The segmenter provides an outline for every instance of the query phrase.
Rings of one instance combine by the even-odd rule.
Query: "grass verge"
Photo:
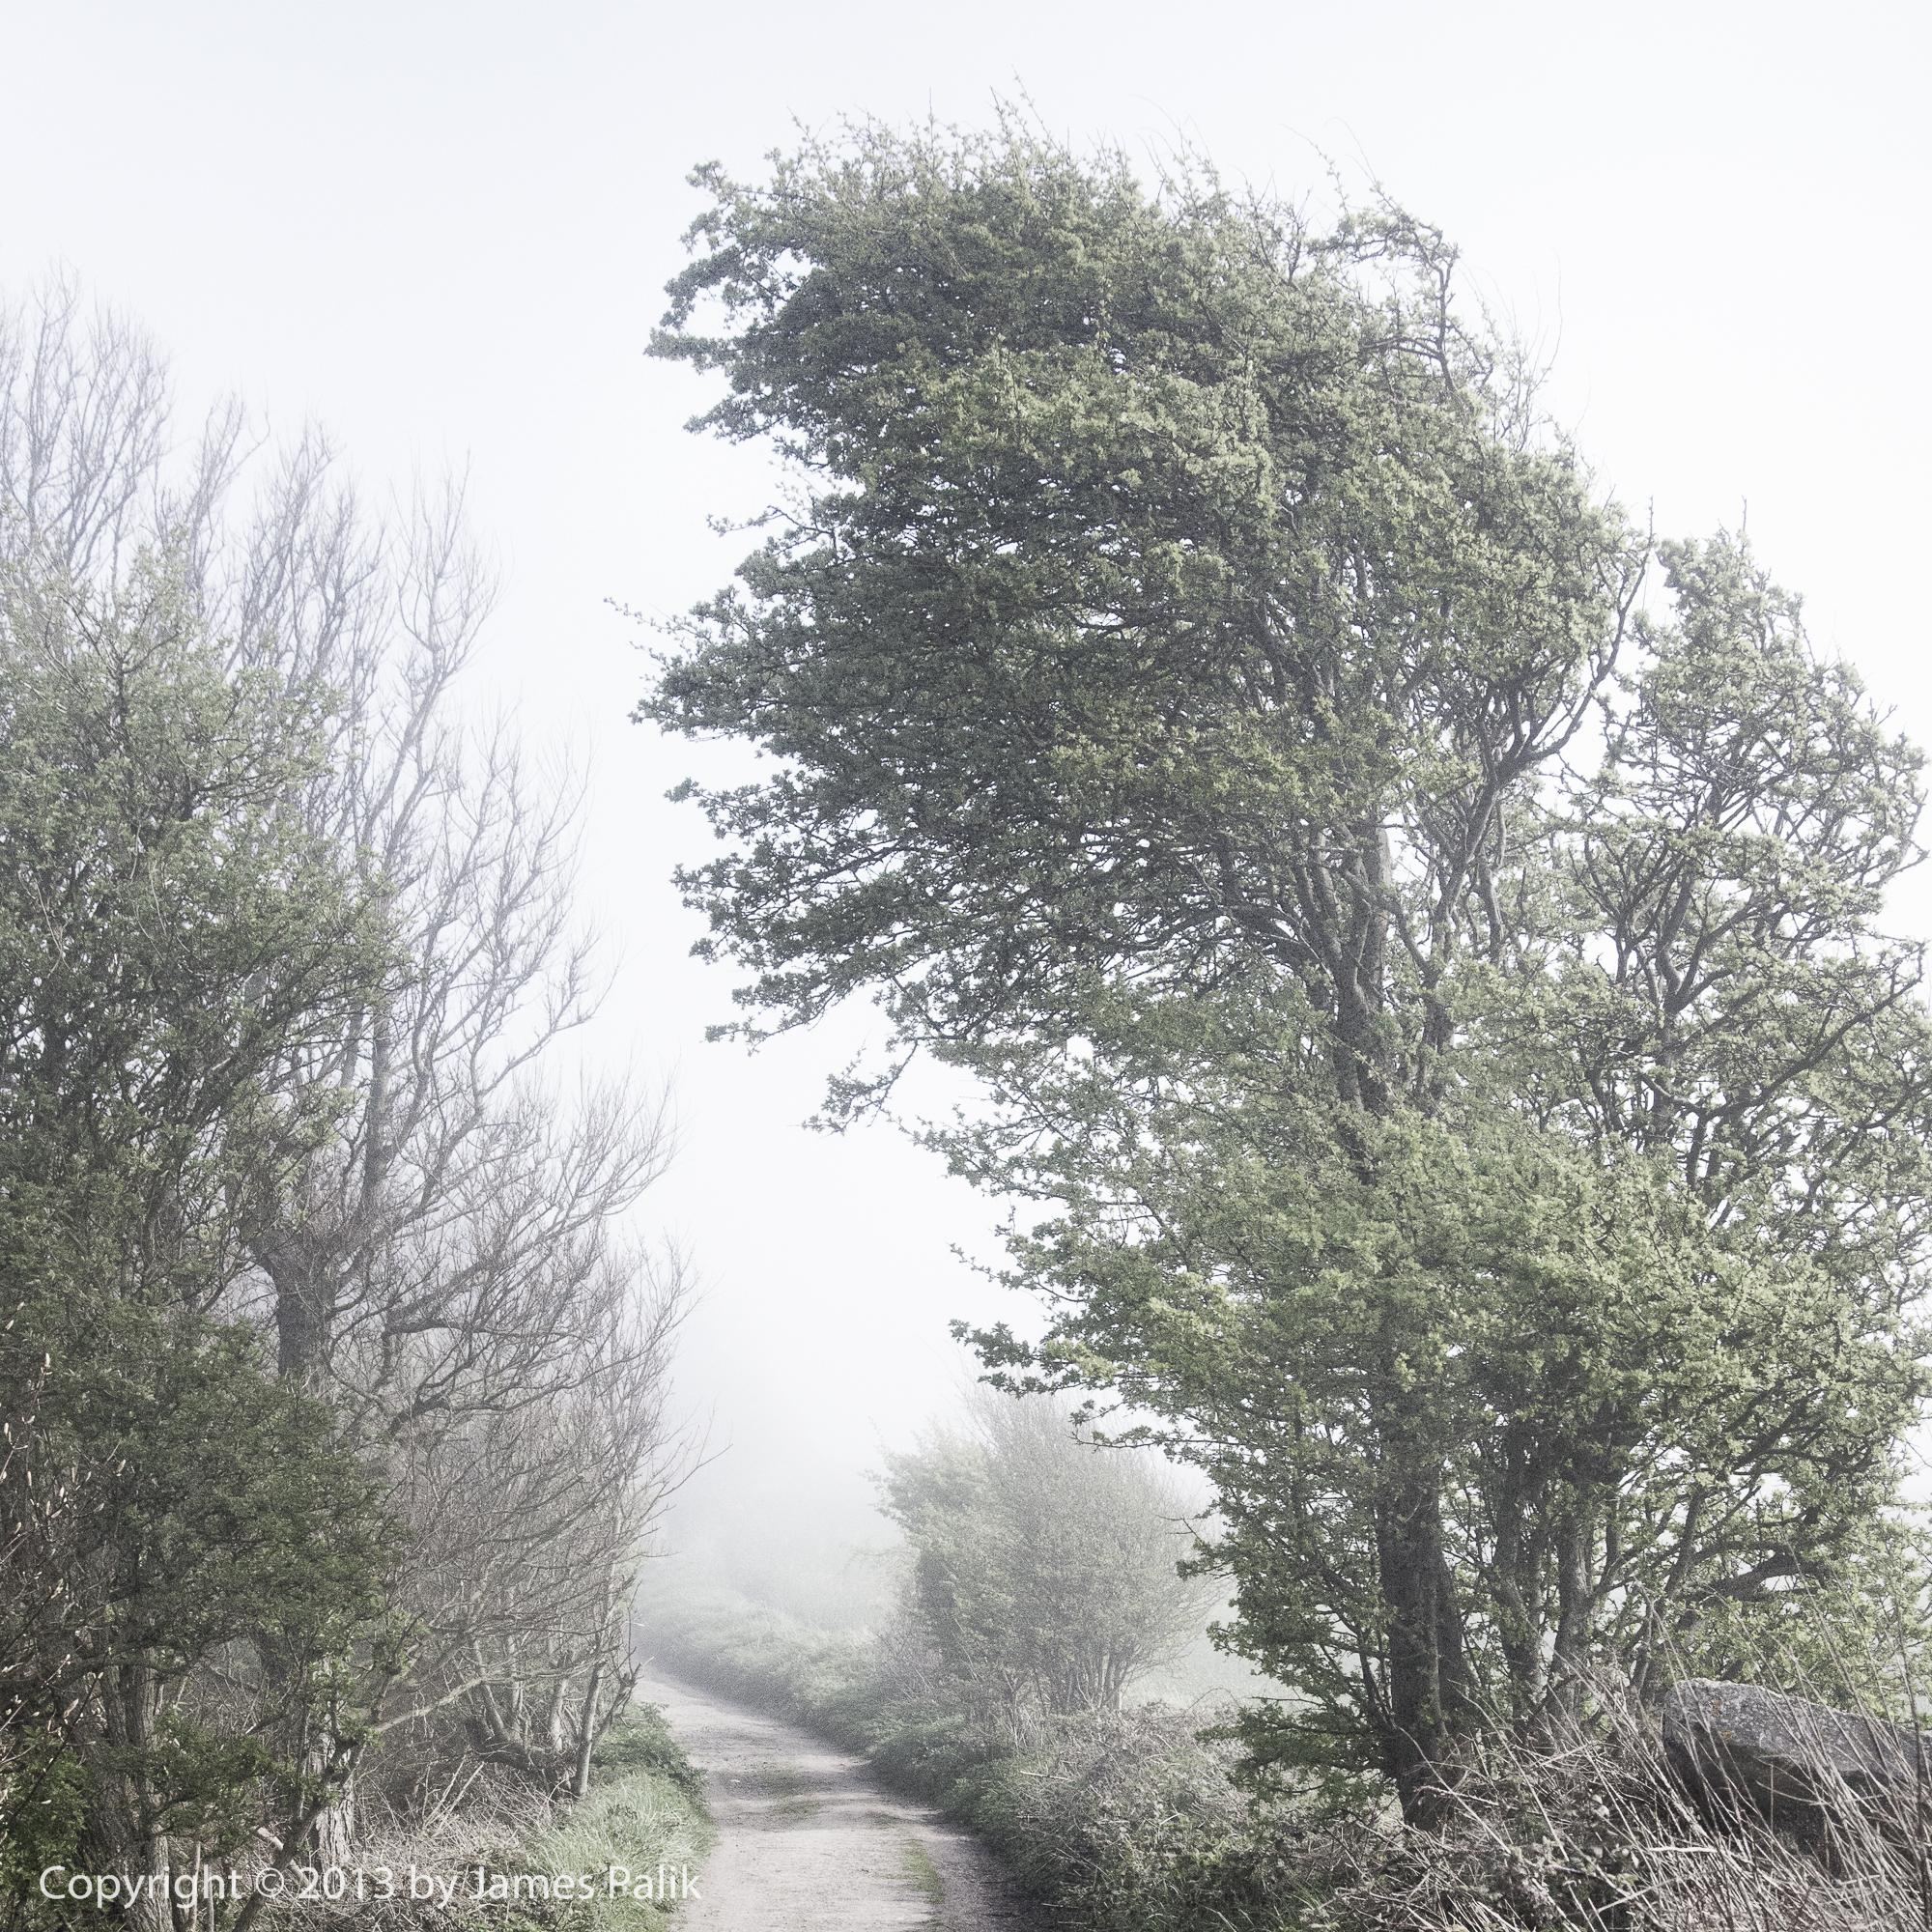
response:
[[[588,1794],[561,1810],[551,1830],[527,1848],[531,1869],[588,1874],[596,1881],[593,1894],[561,1918],[567,1932],[660,1932],[670,1923],[686,1881],[696,1879],[716,1838],[703,1798],[703,1776],[684,1757],[657,1706],[639,1705],[607,1736],[592,1762],[597,1776]]]

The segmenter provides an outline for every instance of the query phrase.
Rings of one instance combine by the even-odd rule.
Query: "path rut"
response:
[[[664,1707],[670,1728],[693,1760],[707,1773],[708,1800],[721,1836],[696,1882],[699,1895],[683,1902],[676,1917],[680,1932],[1042,1932],[1045,1922],[1019,1894],[985,1847],[930,1809],[887,1793],[862,1760],[784,1722],[667,1678],[646,1674],[635,1694]]]

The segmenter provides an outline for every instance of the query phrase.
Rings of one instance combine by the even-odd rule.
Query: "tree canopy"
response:
[[[727,851],[680,876],[721,953],[750,968],[743,1030],[802,1024],[860,988],[881,999],[904,1047],[929,1046],[984,1076],[984,1115],[933,1136],[965,1173],[1050,1208],[1015,1244],[1016,1277],[1048,1294],[1054,1324],[1039,1348],[980,1336],[996,1371],[1126,1396],[1215,1478],[1240,1602],[1231,1639],[1305,1699],[1250,1720],[1256,1759],[1356,1764],[1393,1778],[1412,1818],[1428,1817],[1462,1734],[1497,1719],[1561,1736],[1600,1667],[1647,1676],[1663,1649],[1866,1559],[1923,1378],[1916,1360],[1928,1065],[1918,950],[1878,936],[1885,886],[1916,857],[1918,756],[1892,737],[1738,541],[1659,546],[1669,615],[1640,608],[1650,550],[1535,412],[1523,371],[1459,305],[1453,248],[1385,204],[1326,224],[1184,171],[1149,194],[1118,156],[1087,162],[1009,123],[987,137],[861,128],[742,185],[715,171],[657,351],[723,374],[728,392],[695,427],[774,445],[802,484],[729,588],[684,621],[640,714],[674,731],[744,737],[772,755],[768,779],[700,797]],[[880,1099],[892,1067],[835,1083],[835,1110]]]
[[[1238,206],[1216,191],[1151,201],[1118,159],[1094,170],[1021,137],[954,146],[869,132],[851,154],[804,154],[758,192],[708,178],[720,204],[693,232],[712,246],[680,279],[660,352],[727,372],[732,393],[699,421],[729,438],[768,437],[804,466],[813,493],[696,622],[702,644],[669,662],[648,713],[674,729],[747,734],[782,761],[771,784],[708,801],[718,826],[751,845],[688,881],[727,946],[760,970],[752,1002],[795,1022],[857,986],[880,986],[909,1029],[942,1038],[1075,1021],[1092,976],[1124,970],[1138,984],[1192,990],[1249,969],[1288,976],[1331,1024],[1343,1088],[1425,1078],[1428,997],[1463,940],[1492,866],[1485,837],[1502,799],[1570,740],[1610,666],[1637,563],[1622,524],[1592,504],[1573,458],[1529,447],[1514,386],[1449,304],[1452,254],[1434,233],[1389,211],[1317,236],[1280,209]],[[1398,961],[1384,922],[1353,914],[1392,891],[1404,862],[1423,869]],[[738,333],[707,338],[689,327],[698,299],[715,292]]]

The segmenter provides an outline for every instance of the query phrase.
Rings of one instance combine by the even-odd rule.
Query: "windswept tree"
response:
[[[1723,1604],[1762,1604],[1856,1557],[1889,1494],[1892,1448],[1921,1391],[1909,1319],[1918,1281],[1927,1065],[1916,951],[1874,936],[1885,883],[1916,857],[1917,767],[1733,543],[1665,551],[1673,621],[1636,615],[1646,551],[1534,412],[1523,373],[1457,305],[1453,249],[1386,205],[1329,225],[1185,174],[1148,195],[1119,156],[1086,162],[1009,123],[986,138],[859,128],[744,185],[714,170],[657,352],[722,374],[727,392],[695,426],[776,448],[801,485],[731,587],[685,620],[641,715],[673,731],[747,739],[771,756],[768,778],[700,797],[727,852],[681,878],[713,925],[705,950],[749,967],[744,1033],[804,1024],[861,989],[882,1002],[903,1051],[927,1047],[984,1077],[983,1118],[933,1136],[965,1173],[1052,1210],[1016,1247],[1017,1278],[1046,1292],[1055,1321],[1038,1348],[982,1335],[988,1362],[1016,1380],[1125,1394],[1215,1480],[1239,1603],[1231,1640],[1305,1698],[1251,1719],[1257,1759],[1352,1764],[1389,1776],[1412,1820],[1432,1817],[1458,1739],[1497,1713],[1561,1734],[1588,1669],[1614,1660],[1638,1672]],[[834,1113],[882,1101],[897,1062],[834,1083]]]

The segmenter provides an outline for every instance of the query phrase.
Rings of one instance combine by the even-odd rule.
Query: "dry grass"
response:
[[[1925,1932],[1932,1924],[1924,1844],[1916,1816],[1882,1815],[1840,1787],[1826,1846],[1808,1850],[1744,1804],[1702,1810],[1673,1778],[1654,1731],[1634,1710],[1611,1706],[1605,1734],[1552,1754],[1530,1753],[1494,1739],[1462,1771],[1445,1829],[1426,1833],[1391,1824],[1336,1828],[1327,1843],[1329,1896],[1295,1919],[1310,1932],[1520,1932],[1562,1927],[1584,1932]]]
[[[343,1932],[344,1926],[469,1926],[472,1916],[464,1914],[462,1888],[445,1908],[435,1895],[427,1901],[410,1899],[407,1882],[412,1871],[448,1875],[474,1870],[528,1869],[526,1848],[549,1834],[559,1807],[509,1770],[471,1763],[463,1766],[439,1798],[414,1816],[363,1817],[353,1854],[355,1867],[370,1877],[364,1897],[357,1899],[352,1888],[340,1901],[300,1897],[299,1882],[263,1916],[262,1925],[284,1932]],[[397,1896],[385,1902],[372,1896],[378,1872],[385,1872]]]

